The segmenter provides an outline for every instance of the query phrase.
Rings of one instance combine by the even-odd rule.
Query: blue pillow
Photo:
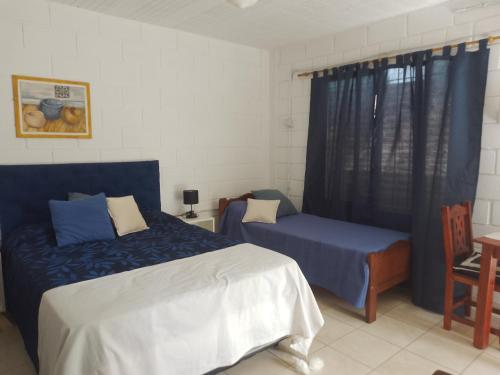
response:
[[[267,200],[281,200],[278,208],[277,217],[287,216],[289,215],[298,214],[297,210],[293,204],[283,193],[278,190],[272,189],[264,189],[252,191],[252,193],[256,199]]]
[[[85,199],[91,197],[91,195],[83,193],[75,192],[69,192],[68,195],[68,200],[71,201]]]
[[[108,213],[106,199],[104,193],[103,193],[84,199],[72,201],[62,201],[50,200],[49,204],[52,220],[52,224],[56,235],[57,243],[59,247],[91,241],[104,240],[110,240],[115,239],[115,235],[111,221]]]

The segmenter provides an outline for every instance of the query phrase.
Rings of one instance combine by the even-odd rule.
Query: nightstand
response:
[[[215,232],[215,217],[213,216],[205,215],[201,214],[199,217],[190,219],[184,217],[180,217],[180,219],[189,224],[198,226],[202,228],[206,229],[212,232]]]

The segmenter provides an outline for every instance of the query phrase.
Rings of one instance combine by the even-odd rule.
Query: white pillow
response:
[[[118,235],[120,236],[149,229],[137,205],[133,196],[124,196],[126,197],[110,198],[106,198],[107,201],[108,211],[113,221]]]
[[[250,222],[272,223],[272,224],[276,223],[277,211],[281,200],[259,200],[248,198],[247,201],[247,208],[244,216],[242,220],[243,223]]]

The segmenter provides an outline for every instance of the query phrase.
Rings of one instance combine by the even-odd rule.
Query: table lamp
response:
[[[195,218],[199,216],[193,211],[193,210],[192,206],[199,203],[198,190],[184,190],[183,193],[183,200],[185,205],[191,205],[191,209],[190,211],[186,213],[186,218]]]

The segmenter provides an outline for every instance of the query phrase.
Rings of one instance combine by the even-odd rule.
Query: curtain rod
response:
[[[333,65],[335,66],[330,66],[312,71],[309,71],[297,74],[297,78],[304,78],[312,76],[314,73],[332,69],[340,65]],[[361,61],[360,64],[373,62],[377,60],[386,58],[389,59],[396,58],[399,54],[394,55],[381,56],[373,59]],[[500,41],[500,36],[490,36],[486,38],[488,39],[488,44],[491,44]],[[464,42],[466,46],[469,46],[477,44],[481,41],[479,40],[470,41]],[[436,52],[440,51],[445,47],[445,46],[432,48],[432,52]],[[453,44],[449,47],[454,48],[458,47],[459,44]]]

